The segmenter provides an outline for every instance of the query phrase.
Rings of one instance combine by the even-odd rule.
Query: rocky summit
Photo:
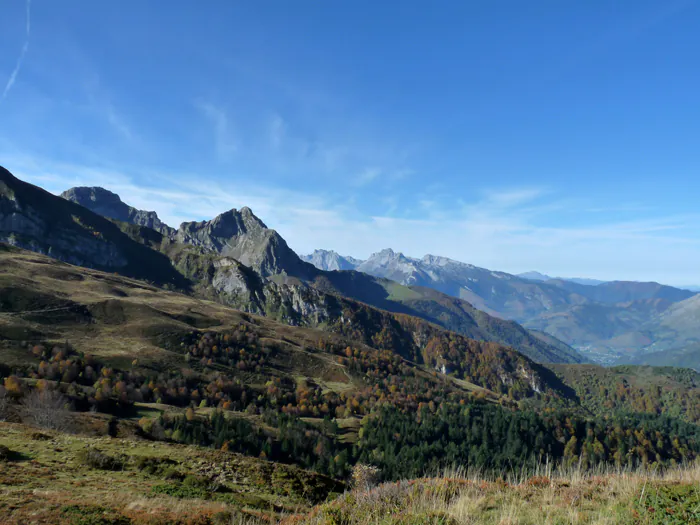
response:
[[[317,268],[326,271],[330,271],[353,270],[364,261],[348,256],[340,256],[337,252],[330,250],[321,250],[317,249],[311,254],[301,256],[302,260],[312,264]]]
[[[269,228],[246,206],[239,210],[233,209],[219,215],[209,221],[182,223],[174,236],[175,242],[193,245],[218,254],[236,259],[265,277],[279,274],[302,278],[311,278],[315,272],[313,267],[303,262],[288,246],[285,240],[274,230]]]
[[[156,212],[139,210],[124,203],[118,195],[101,187],[75,187],[63,192],[60,196],[65,199],[80,205],[102,216],[154,229],[165,235],[171,235],[175,231],[160,220]]]

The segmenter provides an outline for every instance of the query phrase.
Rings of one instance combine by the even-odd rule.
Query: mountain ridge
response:
[[[384,248],[356,266],[356,270],[395,281],[406,286],[431,288],[466,301],[480,310],[494,316],[517,321],[529,329],[544,332],[580,350],[588,352],[589,357],[612,363],[618,354],[644,350],[652,341],[646,327],[673,304],[693,297],[695,292],[651,282],[618,281],[600,282],[581,279],[557,279],[535,272],[519,276],[490,270],[444,257],[428,255],[418,259]]]
[[[463,335],[480,337],[484,340],[506,344],[510,340],[523,342],[522,352],[541,360],[582,361],[575,352],[562,352],[557,348],[530,336],[516,335],[513,325],[502,324],[497,320],[484,321],[482,315],[475,321],[470,316],[471,305],[459,306],[448,315],[433,315],[436,301],[426,301],[413,305],[404,300],[407,294],[417,294],[409,289],[359,272],[322,272],[299,258],[276,232],[270,229],[247,208],[225,212],[209,221],[183,223],[174,234],[165,235],[145,226],[106,219],[66,199],[53,196],[14,178],[12,183],[28,195],[40,193],[50,200],[44,208],[47,222],[52,214],[68,208],[77,209],[91,221],[99,221],[104,229],[109,229],[112,241],[131,246],[160,259],[161,265],[180,279],[181,289],[251,312],[265,314],[292,324],[328,325],[340,330],[344,311],[360,311],[363,307],[359,301],[372,307],[417,317],[448,330],[462,330]],[[53,250],[50,255],[64,259],[66,254]],[[140,268],[134,268],[131,276],[141,278]],[[89,239],[92,231],[80,230],[81,234]],[[441,301],[454,302],[446,295]],[[96,208],[95,200],[88,203]]]

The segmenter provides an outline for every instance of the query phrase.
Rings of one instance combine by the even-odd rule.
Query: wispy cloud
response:
[[[105,107],[106,117],[108,122],[112,127],[116,131],[124,138],[128,140],[133,140],[133,134],[130,127],[123,118],[116,110],[112,104],[107,104]]]
[[[370,183],[376,179],[382,174],[382,169],[375,167],[369,167],[371,168],[366,168],[355,178],[354,183],[360,186],[365,185]]]
[[[4,100],[14,85],[23,63],[28,50],[30,33],[31,31],[31,0],[26,0],[26,33],[25,40],[16,65],[9,78],[6,84],[1,97],[0,100]]]
[[[279,149],[284,141],[287,129],[287,124],[283,118],[279,115],[275,114],[271,120],[269,129],[269,133],[270,143],[274,149]]]
[[[220,160],[229,160],[238,150],[238,142],[235,136],[226,111],[221,107],[207,101],[201,100],[196,100],[195,105],[209,121],[213,125],[215,144],[215,148]]]
[[[504,190],[487,192],[485,200],[487,204],[508,208],[516,206],[536,200],[544,195],[547,192],[541,188],[523,188],[517,189],[509,188]]]

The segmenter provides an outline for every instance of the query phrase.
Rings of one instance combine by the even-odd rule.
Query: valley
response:
[[[680,351],[698,341],[691,325],[698,309],[696,292],[655,283],[554,278],[535,272],[515,275],[489,270],[443,257],[428,255],[418,260],[386,248],[364,261],[319,249],[304,259],[324,269],[352,269],[395,281],[410,288],[429,288],[467,301],[475,307],[495,317],[514,320],[528,329],[544,333],[574,348],[588,360],[609,366],[650,353],[666,350]],[[657,364],[673,364],[657,356]],[[700,362],[694,361],[689,364],[700,371]]]

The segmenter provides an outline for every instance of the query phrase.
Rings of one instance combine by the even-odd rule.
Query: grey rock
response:
[[[33,204],[30,200],[19,199],[13,186],[16,179],[0,167],[0,241],[8,244],[54,257],[76,265],[118,269],[126,265],[127,261],[116,245],[100,237],[99,233],[87,236],[78,219],[76,219],[74,228],[56,228],[54,223],[39,202]]]
[[[312,254],[300,256],[302,260],[314,265],[317,268],[326,271],[331,271],[354,270],[364,261],[348,256],[342,256],[334,251],[316,249]]]
[[[182,223],[173,238],[175,242],[189,244],[220,255],[233,258],[256,271],[262,276],[283,275],[305,279],[314,276],[315,270],[313,266],[302,261],[275,230],[268,228],[249,208],[245,207],[240,210],[232,209],[208,221]]]
[[[147,227],[155,230],[167,236],[171,235],[176,231],[160,220],[156,212],[139,210],[124,203],[118,195],[101,187],[75,187],[61,193],[61,197],[65,199],[76,203],[102,216],[129,223]]]

